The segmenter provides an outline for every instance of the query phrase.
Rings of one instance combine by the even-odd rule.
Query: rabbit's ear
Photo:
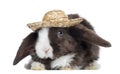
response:
[[[91,43],[97,44],[97,45],[103,46],[103,47],[111,47],[111,44],[108,41],[105,40],[96,34],[93,30],[89,29],[88,28],[80,24],[79,25],[74,26],[74,30],[76,30],[76,31],[74,31],[74,34],[73,35],[76,36],[78,39],[79,37],[82,38],[84,41],[91,42]],[[72,31],[71,31],[72,32]],[[76,32],[76,33],[75,33]]]
[[[15,65],[19,62],[24,58],[29,55],[30,50],[34,49],[34,46],[37,39],[37,35],[38,37],[37,33],[33,32],[34,33],[29,34],[23,41],[20,46],[18,51],[17,52],[16,56],[14,60],[13,65]]]

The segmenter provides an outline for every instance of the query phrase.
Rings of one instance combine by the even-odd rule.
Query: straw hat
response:
[[[31,23],[27,24],[28,27],[34,31],[39,28],[44,27],[68,27],[73,26],[77,24],[78,24],[84,20],[81,18],[72,19],[68,19],[68,16],[63,12],[65,11],[59,10],[51,10],[53,11],[48,11],[44,16],[42,21],[36,22]]]

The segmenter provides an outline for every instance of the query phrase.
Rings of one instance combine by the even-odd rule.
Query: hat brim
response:
[[[74,19],[70,19],[67,21],[60,22],[56,22],[52,23],[47,21],[40,21],[27,24],[28,27],[34,31],[40,28],[47,27],[70,27],[78,24],[82,22],[84,20],[81,18],[78,18]]]

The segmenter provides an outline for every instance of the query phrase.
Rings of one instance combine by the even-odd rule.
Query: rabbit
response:
[[[94,29],[90,23],[85,19],[82,19],[84,20],[80,23],[74,26],[68,27],[54,27],[40,28],[35,31],[31,33],[25,38],[21,44],[14,60],[13,65],[15,65],[21,61],[23,59],[29,55],[30,55],[32,60],[29,65],[30,65],[29,69],[30,68],[34,70],[39,69],[55,70],[66,69],[84,69],[95,61],[98,60],[99,56],[99,46],[107,47],[111,47],[111,46],[110,42],[107,41],[102,38],[95,33]],[[68,17],[70,19],[78,18],[81,17],[77,14],[69,14]]]

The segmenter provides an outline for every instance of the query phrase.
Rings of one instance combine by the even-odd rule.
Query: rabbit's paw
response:
[[[64,67],[61,67],[60,70],[74,70],[72,67],[68,66]]]
[[[86,67],[85,66],[85,70],[97,70],[101,67],[100,66],[97,62],[93,62],[95,63],[92,63]]]
[[[31,65],[31,70],[45,70],[45,68],[44,64],[37,62],[33,62]]]

